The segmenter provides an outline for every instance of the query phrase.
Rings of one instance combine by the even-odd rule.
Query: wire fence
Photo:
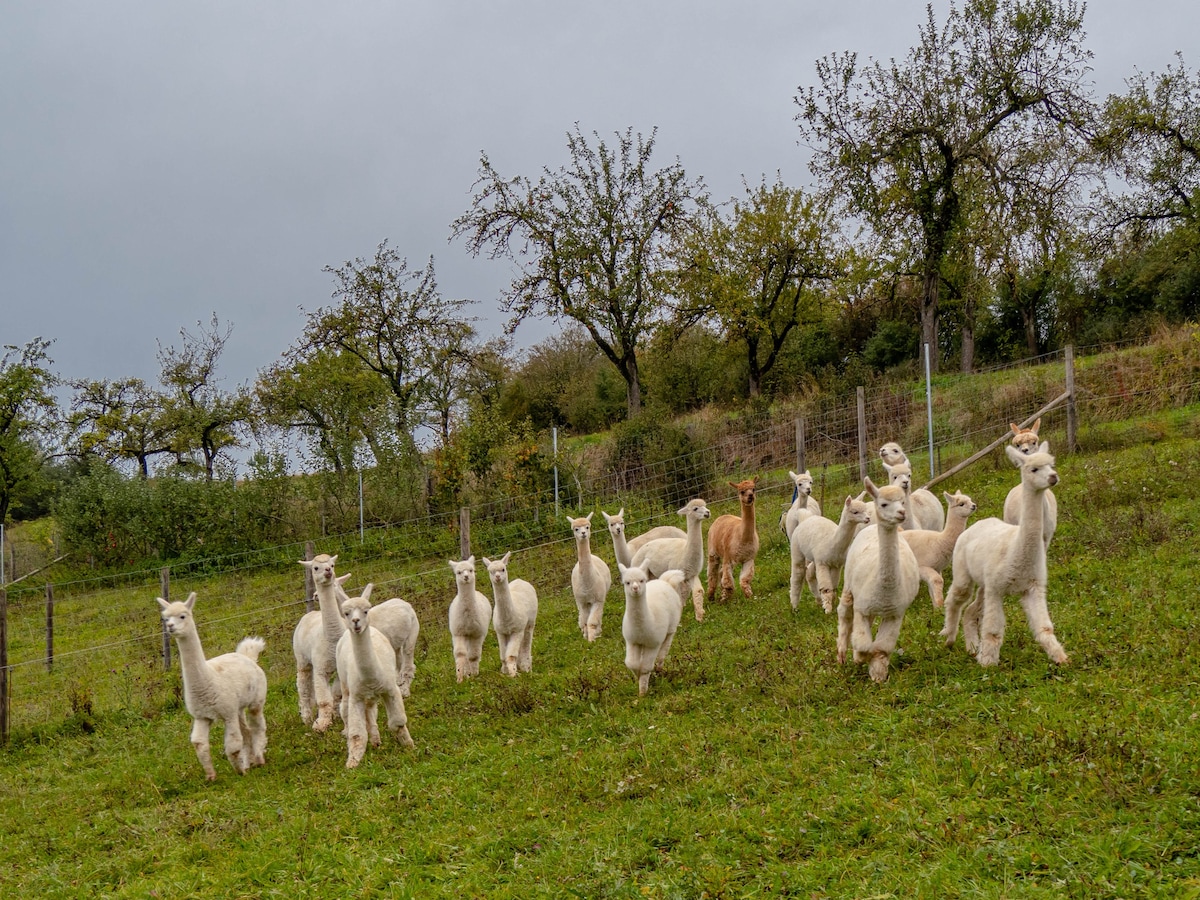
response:
[[[462,557],[464,544],[478,557],[514,552],[509,571],[536,584],[545,608],[573,611],[569,575],[575,547],[563,513],[626,509],[627,532],[632,536],[658,524],[679,524],[674,510],[689,497],[704,496],[711,505],[736,510],[736,492],[728,482],[759,474],[760,534],[767,535],[792,497],[788,469],[808,468],[816,481],[815,495],[826,511],[847,493],[860,491],[863,466],[883,477],[874,453],[883,442],[894,439],[907,449],[916,471],[941,472],[984,447],[1063,392],[1067,377],[1063,360],[1053,359],[993,377],[970,379],[932,397],[934,445],[929,447],[925,384],[862,389],[857,397],[819,398],[776,409],[772,414],[693,423],[687,427],[706,436],[692,452],[660,461],[614,466],[600,449],[575,461],[557,496],[553,489],[444,514],[323,538],[317,551],[337,555],[339,573],[354,573],[348,587],[374,583],[376,600],[401,595],[415,607],[422,627],[417,673],[432,653],[445,653],[446,611],[455,586],[446,561]],[[167,594],[175,600],[197,591],[197,618],[208,655],[226,652],[245,634],[259,634],[269,642],[263,663],[271,680],[292,681],[291,634],[310,603],[299,562],[312,551],[303,541],[180,565],[64,582],[35,584],[31,578],[0,592],[0,667],[4,738],[12,726],[35,739],[48,728],[89,728],[96,715],[156,716],[167,702],[181,703],[181,678],[162,633],[155,598]],[[1167,411],[1200,402],[1200,355],[1186,345],[1081,359],[1075,378],[1081,440],[1090,440],[1093,426]],[[1066,409],[1058,408],[1044,415],[1040,433],[1057,449],[1066,445]],[[593,521],[592,552],[612,561],[612,546],[601,516]],[[1157,440],[1153,423],[1145,427],[1145,441]]]

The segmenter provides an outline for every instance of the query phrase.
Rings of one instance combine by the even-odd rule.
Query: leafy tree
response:
[[[711,204],[703,204],[704,214],[681,244],[679,278],[682,316],[686,322],[711,317],[718,321],[724,334],[744,347],[749,378],[748,391],[751,398],[760,397],[763,378],[772,370],[792,330],[818,319],[821,299],[815,287],[837,275],[836,226],[824,205],[800,190],[786,187],[779,180],[769,187],[765,180],[755,189],[745,186],[746,198],[730,200],[728,216]]]
[[[963,190],[982,183],[980,169],[1003,173],[1005,159],[1024,146],[1061,127],[1084,129],[1092,109],[1083,88],[1089,54],[1081,47],[1083,5],[1073,0],[967,0],[961,10],[952,2],[945,24],[939,29],[931,6],[918,43],[902,62],[873,62],[860,69],[854,53],[833,54],[817,61],[819,86],[800,90],[797,119],[805,138],[814,146],[812,170],[844,198],[849,212],[863,216],[879,236],[895,236],[911,249],[922,284],[920,314],[922,340],[930,345],[932,366],[938,366],[939,293],[945,264],[963,221]]]
[[[468,321],[459,314],[468,301],[443,299],[437,287],[432,256],[421,270],[413,270],[383,241],[370,261],[360,258],[323,270],[335,276],[334,304],[310,313],[301,344],[293,353],[303,356],[311,351],[326,350],[348,355],[381,380],[391,397],[391,416],[395,434],[410,449],[414,446],[413,431],[419,423],[420,404],[429,398],[431,384],[447,348],[475,335]]]
[[[536,182],[527,177],[503,178],[484,153],[471,208],[453,223],[453,236],[466,236],[469,251],[476,256],[485,251],[493,258],[507,257],[523,265],[502,301],[511,314],[510,333],[524,318],[539,312],[555,318],[569,318],[581,324],[606,358],[616,367],[626,385],[628,415],[634,416],[643,404],[637,352],[650,327],[662,314],[663,276],[667,268],[669,240],[686,221],[691,200],[703,190],[702,180],[689,181],[679,161],[655,171],[649,168],[657,131],[647,139],[627,128],[612,149],[597,134],[594,148],[578,127],[566,136],[571,163],[555,171],[545,167]]]
[[[164,395],[136,377],[116,380],[79,380],[72,383],[75,392],[69,419],[72,445],[76,456],[83,460],[95,454],[106,461],[129,460],[134,462],[141,478],[149,478],[152,457],[172,453],[175,446],[174,427],[165,414],[166,400]]]
[[[180,462],[200,469],[208,482],[213,482],[216,460],[222,452],[239,445],[238,430],[249,420],[250,400],[247,390],[228,392],[218,386],[217,366],[225,345],[232,332],[232,325],[222,329],[215,313],[207,330],[201,322],[198,336],[181,328],[182,346],[164,348],[160,345],[158,356],[161,368],[160,381],[166,389],[163,418],[172,435],[173,451]],[[195,464],[193,457],[198,452],[201,461]]]
[[[52,361],[47,352],[51,342],[38,337],[21,346],[5,345],[5,353],[0,359],[0,523],[4,522],[17,495],[40,479],[47,454],[44,443],[48,428],[56,415],[57,405],[52,392],[59,380],[51,370]]]
[[[1106,198],[1105,222],[1112,228],[1155,229],[1164,223],[1182,220],[1195,222],[1200,212],[1200,73],[1188,73],[1180,54],[1176,65],[1160,75],[1139,73],[1126,81],[1128,92],[1124,95],[1110,95],[1105,103],[1096,146],[1106,161],[1129,189],[1115,191]]]

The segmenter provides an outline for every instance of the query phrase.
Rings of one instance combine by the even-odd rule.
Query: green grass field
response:
[[[98,670],[69,680],[64,692],[100,692],[115,679],[129,695],[118,711],[80,712],[62,724],[18,733],[0,758],[0,897],[624,897],[635,898],[832,897],[1200,897],[1200,719],[1196,603],[1200,550],[1193,496],[1200,440],[1195,408],[1085,433],[1083,453],[1059,457],[1059,530],[1050,551],[1049,609],[1071,662],[1060,670],[1033,643],[1014,597],[999,667],[986,670],[936,637],[942,622],[923,589],[907,614],[889,682],[875,686],[861,667],[835,665],[836,622],[809,595],[796,613],[788,606],[788,547],[775,525],[782,499],[763,495],[755,598],[711,603],[703,625],[686,614],[665,671],[642,700],[623,664],[620,591],[610,593],[603,636],[594,646],[582,641],[564,579],[542,590],[532,676],[501,678],[492,634],[479,679],[457,685],[444,614],[454,588],[447,568],[442,606],[424,606],[417,680],[407,706],[415,751],[386,742],[348,772],[340,727],[320,736],[304,728],[297,714],[288,622],[269,629],[268,765],[239,779],[219,753],[220,728],[213,728],[218,781],[206,783],[187,738],[191,722],[177,700],[178,681]],[[944,485],[973,495],[983,516],[996,515],[1017,473],[997,455]],[[254,618],[237,620],[218,637],[204,622],[230,610],[215,582],[202,591],[196,614],[209,656],[232,648],[232,634],[253,631]],[[294,572],[236,583],[240,601],[279,595],[297,580]],[[112,598],[113,613],[154,623],[153,590]],[[592,548],[611,559],[611,545],[601,533]],[[72,696],[48,699],[68,716]]]

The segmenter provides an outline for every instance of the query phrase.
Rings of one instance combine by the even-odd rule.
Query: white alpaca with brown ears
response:
[[[226,757],[238,774],[265,763],[266,731],[264,708],[267,691],[267,679],[257,660],[265,645],[260,637],[247,637],[240,641],[235,651],[206,660],[196,627],[193,610],[197,594],[193,591],[185,602],[169,603],[161,598],[156,598],[165,628],[176,640],[179,651],[185,707],[193,719],[191,741],[208,781],[216,780],[216,773],[212,763],[209,737],[212,722],[220,719],[224,724],[224,748]]]
[[[1010,422],[1013,435],[1010,445],[1023,455],[1027,456],[1039,451],[1038,432],[1040,421],[1039,417],[1029,429],[1022,429]],[[1052,490],[1047,489],[1042,495],[1043,501],[1043,542],[1047,550],[1056,530],[1057,518],[1057,505],[1056,498]],[[1003,509],[1003,521],[1009,524],[1019,524],[1022,506],[1021,495],[1021,485],[1017,485],[1007,494]]]
[[[342,604],[342,614],[347,626],[337,646],[337,670],[343,689],[341,709],[347,743],[347,768],[356,768],[364,757],[367,743],[377,748],[381,743],[377,720],[378,704],[381,700],[386,708],[388,729],[404,747],[413,747],[414,743],[408,728],[406,712],[398,683],[394,650],[389,640],[369,623],[371,607],[369,600],[374,585],[367,583],[360,597],[347,597]]]
[[[869,512],[864,493],[857,498],[846,496],[838,524],[821,516],[813,516],[801,521],[791,535],[791,573],[789,595],[792,608],[798,609],[806,581],[815,598],[819,599],[825,612],[832,613],[838,584],[849,547],[861,526],[869,524]]]
[[[501,559],[493,561],[484,556],[482,560],[487,570],[494,594],[493,627],[498,641],[502,674],[515,678],[518,672],[532,672],[532,643],[538,610],[538,600],[536,591],[530,583],[522,579],[509,580],[507,565],[512,552],[508,552]]]
[[[746,598],[753,597],[751,585],[759,543],[755,520],[755,498],[758,476],[736,483],[727,483],[737,491],[741,510],[739,516],[723,515],[717,518],[710,527],[707,567],[707,598],[711,601],[715,595],[716,585],[719,579],[722,589],[722,599],[727,601],[732,598],[734,585],[733,566],[740,566],[738,581]]]
[[[978,507],[970,497],[957,492],[953,495],[944,492],[948,513],[945,526],[942,531],[916,530],[901,532],[901,537],[913,551],[918,561],[921,580],[926,584],[934,607],[940,609],[943,605],[944,581],[942,571],[951,563],[954,547],[965,529],[967,519]]]
[[[780,525],[786,536],[790,539],[797,525],[803,520],[812,516],[821,516],[821,508],[817,500],[811,496],[815,480],[807,470],[801,474],[789,470],[789,476],[794,486],[794,497],[790,506],[786,508],[781,515]]]
[[[638,681],[639,697],[647,693],[651,673],[660,669],[668,654],[681,618],[682,608],[682,596],[688,582],[684,573],[676,569],[665,571],[656,580],[648,580],[648,573],[642,568],[618,564],[626,599],[622,630],[626,646],[625,664]]]
[[[660,577],[668,570],[677,569],[684,572],[686,585],[690,585],[695,618],[698,622],[704,619],[704,588],[698,576],[704,565],[702,523],[711,516],[705,500],[697,498],[690,501],[677,513],[687,519],[686,537],[681,540],[677,538],[663,538],[647,542],[633,556],[631,567],[643,568],[651,578]]]
[[[581,633],[589,642],[595,641],[601,634],[603,610],[607,594],[612,582],[612,575],[607,563],[590,552],[590,528],[592,512],[585,517],[575,518],[568,516],[575,541],[578,560],[571,572],[572,589],[579,615],[578,622]]]
[[[845,582],[838,609],[838,662],[844,664],[848,648],[853,647],[855,663],[868,663],[870,677],[879,684],[887,679],[891,653],[895,650],[903,617],[919,589],[920,581],[917,561],[912,551],[899,535],[899,530],[906,518],[905,495],[900,487],[893,485],[878,488],[867,477],[863,483],[874,499],[873,523],[862,530],[850,545],[845,566]],[[877,619],[878,625],[874,639],[870,630]]]
[[[462,561],[448,561],[450,568],[454,572],[457,592],[449,607],[449,629],[451,633],[457,682],[461,683],[465,679],[478,675],[482,649],[488,631],[491,614],[491,605],[486,596],[476,589],[475,559],[472,555]]]
[[[341,694],[340,683],[330,684],[330,680],[336,678],[336,647],[345,629],[341,613],[339,588],[350,576],[336,576],[334,567],[337,557],[321,554],[310,560],[299,560],[300,564],[311,571],[319,608],[303,615],[293,634],[293,650],[296,663],[296,685],[300,712],[303,722],[318,732],[325,732],[332,723]]]
[[[1005,448],[1008,457],[1021,471],[1021,521],[1016,526],[991,517],[969,526],[958,541],[953,554],[952,584],[945,603],[945,624],[941,634],[948,647],[954,644],[961,616],[966,649],[984,666],[997,665],[1005,628],[1004,597],[1019,593],[1029,628],[1049,658],[1059,665],[1067,662],[1068,656],[1056,637],[1047,609],[1047,564],[1043,530],[1044,494],[1059,481],[1054,459],[1044,442],[1036,453],[1027,456],[1011,445]],[[982,634],[975,610],[982,616]],[[977,587],[977,596],[972,603],[971,598]]]

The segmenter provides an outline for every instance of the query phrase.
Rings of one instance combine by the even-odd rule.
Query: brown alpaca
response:
[[[717,518],[709,530],[709,541],[707,571],[707,599],[713,600],[717,583],[716,570],[720,560],[720,578],[722,589],[722,599],[728,601],[733,595],[733,565],[740,565],[739,581],[744,595],[748,598],[752,597],[751,581],[754,573],[754,564],[759,545],[755,522],[755,491],[758,475],[752,479],[730,484],[738,493],[741,506],[741,516],[723,515]]]

